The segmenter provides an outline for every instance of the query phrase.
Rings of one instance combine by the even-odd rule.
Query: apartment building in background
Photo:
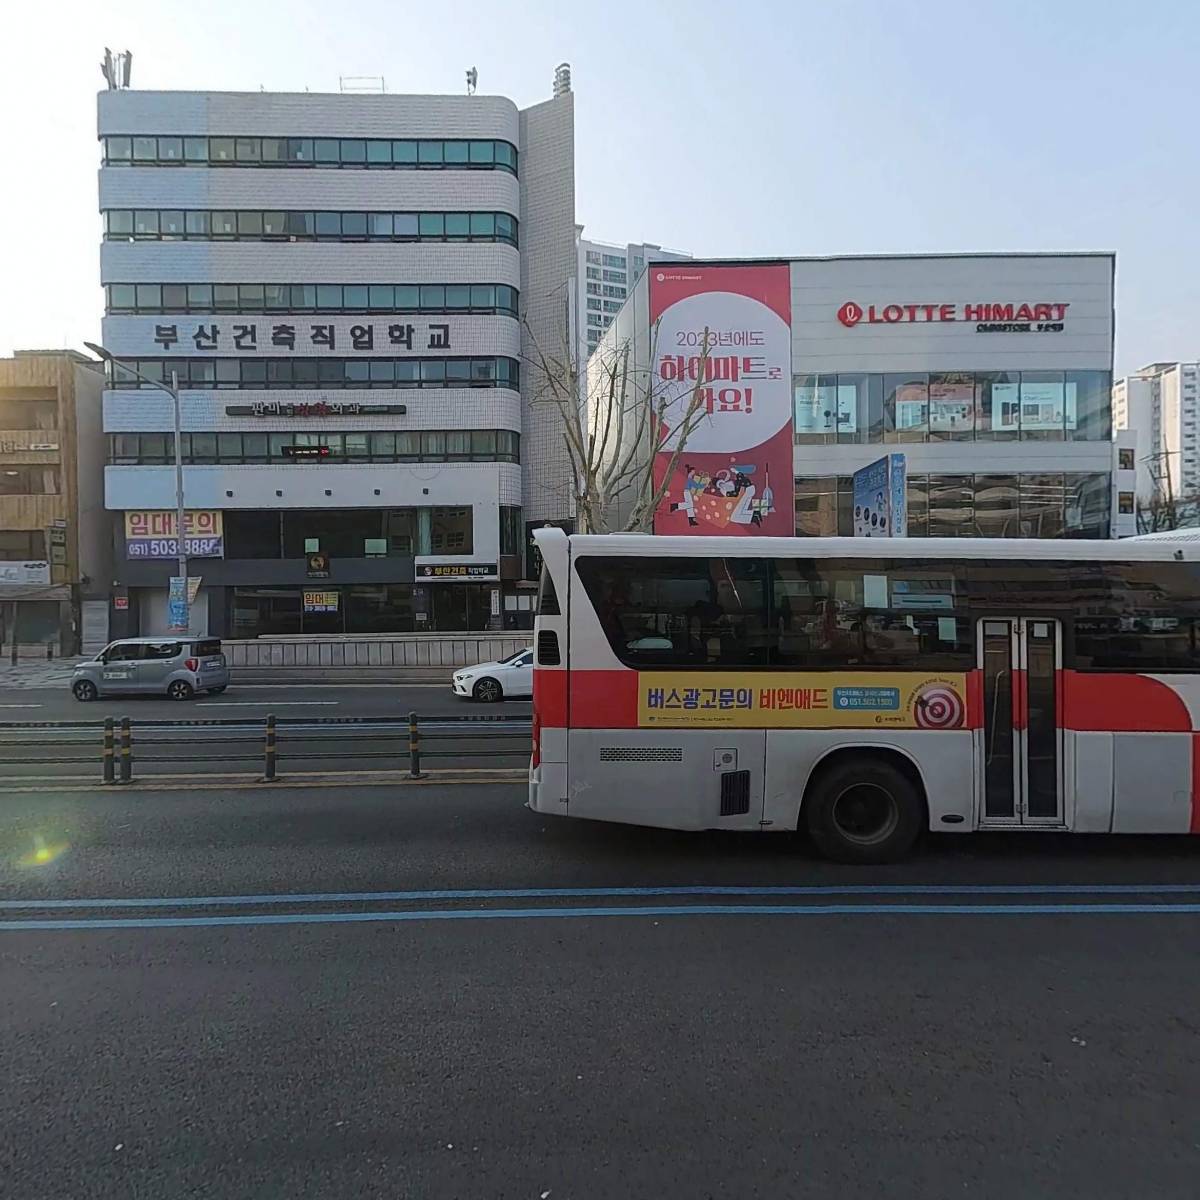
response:
[[[1115,428],[1135,431],[1137,438],[1137,498],[1142,532],[1153,532],[1173,524],[1200,525],[1200,444],[1197,427],[1200,410],[1200,362],[1155,362],[1115,382],[1113,390],[1113,415]]]
[[[616,244],[583,238],[584,225],[575,225],[578,288],[576,300],[578,360],[581,373],[616,314],[622,307],[629,290],[644,271],[647,261],[683,261],[692,257],[686,253],[667,250],[653,243]]]
[[[535,403],[528,339],[550,344],[567,336],[566,292],[575,277],[573,101],[567,70],[559,68],[552,100],[521,110],[505,97],[106,91],[99,96],[101,268],[106,300],[102,342],[117,359],[104,394],[105,502],[112,517],[117,635],[165,630],[168,580],[175,572],[172,399],[132,373],[180,386],[189,575],[202,581],[191,613],[194,629],[237,638],[271,634],[435,632],[531,626],[533,601],[522,570],[528,526],[572,516],[569,467],[554,407]]]
[[[107,635],[107,597],[111,580],[110,542],[103,504],[101,397],[104,382],[100,363],[74,351],[30,350],[0,360],[0,637],[7,655],[15,642],[21,654],[74,654],[82,648],[101,647]]]

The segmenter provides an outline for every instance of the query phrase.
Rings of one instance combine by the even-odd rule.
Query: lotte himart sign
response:
[[[1068,302],[986,302],[958,304],[941,302],[868,304],[864,306],[855,300],[846,300],[837,311],[837,319],[844,327],[852,329],[864,325],[894,325],[974,323],[976,332],[1063,332]]]

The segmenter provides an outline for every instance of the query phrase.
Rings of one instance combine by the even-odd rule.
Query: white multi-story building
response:
[[[1138,443],[1137,497],[1145,525],[1156,525],[1155,513],[1166,519],[1166,509],[1175,506],[1180,523],[1193,524],[1200,522],[1200,442],[1197,429],[1200,410],[1200,362],[1156,362],[1116,382],[1113,389],[1114,427],[1136,431]]]
[[[274,633],[445,631],[525,624],[531,616],[526,595],[518,590],[527,524],[570,517],[569,470],[554,410],[531,403],[526,338],[561,339],[567,324],[561,295],[574,278],[573,96],[557,84],[554,98],[522,112],[504,97],[107,91],[99,96],[105,347],[117,358],[104,400],[106,506],[114,515],[116,634],[164,630],[175,500],[172,401],[123,367],[180,387],[189,573],[202,579],[192,625],[229,638]]]
[[[647,261],[683,261],[692,257],[686,253],[666,250],[656,244],[644,243],[620,245],[583,238],[583,225],[576,225],[577,285],[576,309],[577,321],[578,361],[582,369],[624,302],[629,290],[644,271]]]
[[[855,531],[855,477],[887,455],[904,455],[908,535],[1103,538],[1131,532],[1132,446],[1112,439],[1111,412],[1115,256],[1109,253],[981,253],[977,254],[852,256],[766,260],[691,260],[682,268],[652,261],[593,356],[592,367],[631,346],[634,377],[646,388],[704,370],[708,409],[688,444],[677,490],[668,493],[679,531],[731,532],[738,474],[770,484],[775,513],[794,502],[794,521],[785,524],[798,535],[852,535]],[[765,476],[751,432],[790,430],[794,494]],[[786,320],[785,342],[769,360],[763,330],[757,269],[785,273],[774,312]],[[686,296],[693,326],[651,354],[651,317]],[[708,327],[719,347],[702,369],[696,349]],[[768,410],[758,389],[790,374],[791,387],[776,388]],[[707,497],[708,524],[695,514],[697,496]],[[751,389],[756,391],[754,419],[749,421]],[[758,309],[735,302],[753,298]]]

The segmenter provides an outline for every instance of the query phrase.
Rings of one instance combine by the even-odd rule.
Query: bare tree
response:
[[[1168,458],[1177,451],[1163,451],[1147,457],[1150,474],[1154,489],[1152,496],[1146,500],[1139,499],[1137,503],[1137,526],[1139,534],[1167,531],[1200,525],[1200,493],[1193,491],[1176,494]]]
[[[1137,528],[1139,533],[1151,533],[1200,526],[1200,493],[1193,492],[1177,496],[1160,490],[1147,500],[1139,499],[1137,503]]]
[[[650,330],[648,362],[638,363],[631,340],[600,347],[582,368],[569,345],[552,354],[546,352],[526,324],[532,351],[525,359],[531,386],[531,403],[554,405],[562,424],[562,434],[570,463],[577,526],[581,532],[652,532],[654,515],[663,502],[688,440],[708,413],[707,389],[712,338],[706,327],[696,354],[684,361],[685,380],[661,378],[655,368],[658,325]],[[670,452],[660,478],[655,482],[657,456],[664,451]]]

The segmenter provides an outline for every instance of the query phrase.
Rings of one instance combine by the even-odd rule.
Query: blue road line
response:
[[[683,896],[869,896],[920,895],[1073,895],[1200,894],[1200,884],[1048,884],[1006,885],[974,884],[867,884],[861,885],[724,885],[613,887],[401,890],[364,892],[133,898],[34,899],[0,899],[0,910],[228,907],[323,903],[414,901]]]
[[[24,919],[0,921],[0,931],[62,931],[280,925],[305,925],[452,920],[511,920],[581,918],[712,916],[846,916],[854,915],[999,916],[1200,915],[1200,904],[1125,904],[909,905],[718,905],[518,908],[405,910],[393,911],[227,915],[218,916],[73,919]]]

